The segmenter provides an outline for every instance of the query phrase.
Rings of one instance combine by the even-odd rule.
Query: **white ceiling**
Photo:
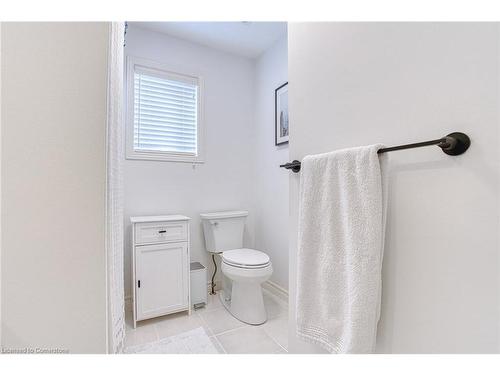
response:
[[[280,38],[285,36],[287,31],[287,26],[286,22],[129,22],[129,24],[143,28],[167,34],[179,38],[238,55],[250,58],[256,58]]]

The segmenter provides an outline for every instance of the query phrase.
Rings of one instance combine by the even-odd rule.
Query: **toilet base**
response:
[[[224,290],[219,290],[219,298],[222,304],[231,315],[244,323],[252,325],[259,325],[264,324],[267,320],[267,315],[264,304],[262,290],[260,284],[246,283],[239,283],[233,281],[232,286],[231,299],[226,300]],[[242,296],[239,299],[238,296]]]
[[[261,284],[270,278],[273,270],[270,262],[263,267],[253,268],[249,268],[239,267],[228,264],[223,261],[221,265],[222,273],[231,281],[230,294],[230,301],[227,301],[224,305],[231,314],[239,320],[245,323],[253,325],[259,325],[267,322],[267,315],[264,304]]]

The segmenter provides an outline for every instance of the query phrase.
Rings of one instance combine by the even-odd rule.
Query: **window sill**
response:
[[[174,162],[196,164],[203,164],[204,160],[200,156],[194,157],[190,156],[162,155],[151,153],[153,154],[141,153],[135,153],[131,154],[127,154],[126,157],[127,160],[138,160],[151,161],[170,162]]]

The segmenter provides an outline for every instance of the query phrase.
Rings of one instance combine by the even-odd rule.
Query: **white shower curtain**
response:
[[[110,24],[110,38],[108,68],[108,91],[107,156],[107,169],[106,226],[107,272],[108,278],[107,282],[108,308],[108,353],[118,353],[122,351],[125,332],[124,289],[124,266],[123,262],[124,254],[123,205],[123,162],[124,158],[123,141],[124,128],[123,119],[123,66],[124,44],[124,24],[115,22]]]

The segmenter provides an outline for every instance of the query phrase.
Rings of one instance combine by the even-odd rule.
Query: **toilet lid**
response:
[[[269,256],[263,252],[257,250],[244,248],[239,249],[224,251],[222,255],[223,261],[229,264],[237,265],[242,266],[258,266],[267,265],[270,260]]]

